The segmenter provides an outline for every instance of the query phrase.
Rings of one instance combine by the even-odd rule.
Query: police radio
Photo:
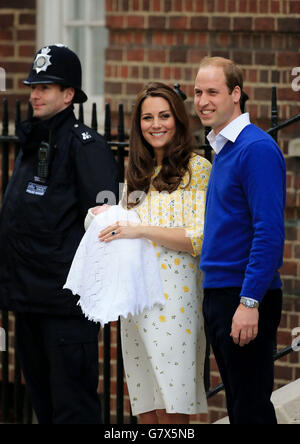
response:
[[[41,182],[46,182],[49,177],[50,172],[51,154],[51,146],[50,144],[45,142],[41,142],[41,143],[38,154],[38,178],[39,178]]]
[[[29,182],[27,186],[26,192],[31,195],[40,196],[44,196],[48,188],[48,181],[50,174],[52,158],[52,148],[51,143],[41,142],[38,153],[37,176],[34,176],[34,180]]]

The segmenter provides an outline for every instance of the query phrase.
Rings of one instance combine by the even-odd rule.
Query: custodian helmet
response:
[[[57,84],[74,88],[75,90],[74,103],[82,103],[87,100],[87,96],[82,90],[82,72],[80,60],[76,54],[67,47],[61,44],[52,45],[44,47],[38,51],[36,55],[28,77],[23,83],[27,85],[42,84]]]

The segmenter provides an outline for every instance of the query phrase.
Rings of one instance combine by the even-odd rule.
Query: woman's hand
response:
[[[133,239],[141,237],[141,233],[140,229],[141,225],[128,222],[129,221],[119,221],[103,229],[98,236],[100,241],[105,242],[109,242],[113,240],[120,239]]]
[[[191,240],[187,235],[185,229],[179,228],[171,228],[152,226],[141,224],[135,224],[127,221],[123,222],[119,221],[102,230],[99,236],[100,241],[109,242],[115,239],[127,239],[144,238],[156,243],[156,244],[161,245],[176,251],[189,252],[187,253],[193,254],[193,246]]]

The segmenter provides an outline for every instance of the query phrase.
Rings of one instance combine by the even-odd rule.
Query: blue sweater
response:
[[[269,135],[251,123],[244,128],[234,143],[228,142],[214,160],[208,187],[207,195],[204,236],[200,268],[204,271],[203,288],[242,287],[241,296],[249,297],[261,301],[267,290],[281,287],[281,282],[278,270],[282,265],[284,245],[284,212],[286,192],[286,170],[284,158],[278,146]]]

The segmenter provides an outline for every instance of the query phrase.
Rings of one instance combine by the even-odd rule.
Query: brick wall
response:
[[[243,67],[245,81],[245,89],[251,99],[247,105],[253,119],[267,128],[269,124],[270,109],[271,85],[277,85],[280,110],[280,119],[286,119],[300,111],[298,95],[291,88],[291,71],[293,67],[300,66],[299,39],[300,23],[300,2],[279,0],[213,0],[209,1],[175,0],[113,0],[107,2],[107,26],[110,31],[110,43],[106,57],[106,93],[108,100],[115,104],[121,101],[126,104],[129,113],[136,94],[143,84],[154,79],[170,83],[179,82],[189,97],[188,106],[193,116],[192,100],[195,75],[201,58],[206,55],[218,55],[231,58]],[[199,126],[199,122],[195,119],[195,126]]]
[[[4,68],[6,72],[6,89],[5,93],[0,93],[0,98],[5,95],[8,99],[11,112],[14,113],[15,102],[18,98],[25,104],[28,99],[28,89],[21,82],[27,77],[32,61],[32,57],[35,52],[36,28],[36,0],[1,0],[0,7],[0,67]],[[0,119],[1,117],[1,108],[0,110]]]
[[[300,295],[300,156],[298,157],[291,157],[287,159],[287,167],[288,171],[287,176],[287,195],[286,218],[286,232],[285,255],[284,265],[282,269],[282,273],[284,281],[284,286],[286,293]]]

